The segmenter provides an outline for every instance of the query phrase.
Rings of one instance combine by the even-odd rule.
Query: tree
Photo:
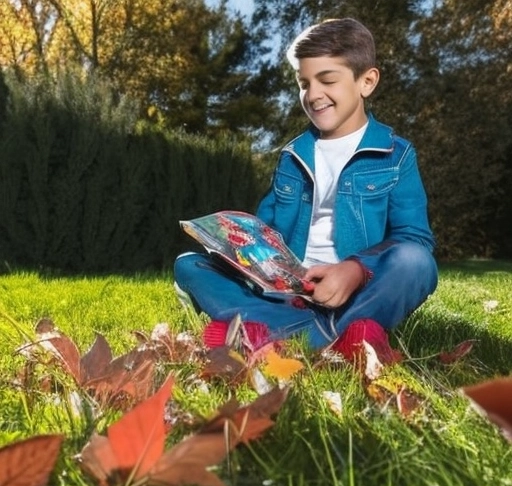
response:
[[[510,7],[506,10],[502,1],[476,0],[461,2],[446,0],[422,19],[417,25],[418,43],[418,63],[414,89],[417,95],[413,106],[414,116],[411,126],[413,137],[417,142],[420,155],[425,162],[423,168],[430,198],[433,224],[437,231],[441,256],[448,257],[473,255],[486,256],[510,254],[510,216],[512,169],[511,163],[512,143],[511,92],[512,50],[508,39],[511,25]]]
[[[0,4],[0,63],[22,75],[49,74],[54,78],[59,70],[74,70],[86,74],[94,73],[109,79],[121,94],[127,94],[140,102],[142,116],[171,127],[181,127],[188,131],[216,133],[227,130],[246,136],[266,115],[268,104],[260,95],[251,80],[252,74],[248,68],[247,49],[248,35],[242,18],[229,16],[225,0],[216,8],[208,8],[202,0],[3,0]]]

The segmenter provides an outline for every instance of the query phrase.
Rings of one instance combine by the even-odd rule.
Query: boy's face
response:
[[[366,122],[367,118],[364,108],[364,99],[371,94],[378,82],[379,74],[376,68],[370,69],[356,80],[352,71],[344,63],[341,57],[325,57],[300,58],[297,78],[300,89],[300,97],[303,108],[311,122],[320,130],[322,139],[329,139],[338,138],[350,134],[363,126]]]

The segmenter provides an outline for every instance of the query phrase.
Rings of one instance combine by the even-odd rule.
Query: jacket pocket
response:
[[[398,171],[394,169],[385,169],[376,171],[356,173],[353,176],[353,194],[358,197],[367,198],[382,197],[391,191],[398,181]]]
[[[291,176],[282,173],[278,173],[275,178],[274,185],[274,189],[277,202],[283,204],[289,204],[299,199],[299,195],[302,187],[301,181]]]

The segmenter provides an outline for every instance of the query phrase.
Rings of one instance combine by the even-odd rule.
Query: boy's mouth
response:
[[[315,105],[311,105],[311,108],[312,112],[317,113],[323,111],[328,108],[334,105],[330,104],[331,103],[323,103],[321,104]]]

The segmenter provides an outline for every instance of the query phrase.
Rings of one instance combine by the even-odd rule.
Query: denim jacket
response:
[[[358,252],[379,251],[381,243],[405,241],[414,241],[426,247],[432,252],[435,244],[428,220],[426,195],[418,169],[415,149],[408,141],[395,135],[390,127],[380,123],[369,114],[369,122],[360,144],[339,177],[333,217],[333,240],[338,257],[342,260],[350,256],[357,256]],[[319,135],[315,128],[311,128],[300,135],[283,148],[272,181],[271,187],[258,206],[257,216],[282,234],[285,242],[300,259],[304,259],[312,215],[315,188],[314,179],[315,164],[314,155],[314,145]]]

